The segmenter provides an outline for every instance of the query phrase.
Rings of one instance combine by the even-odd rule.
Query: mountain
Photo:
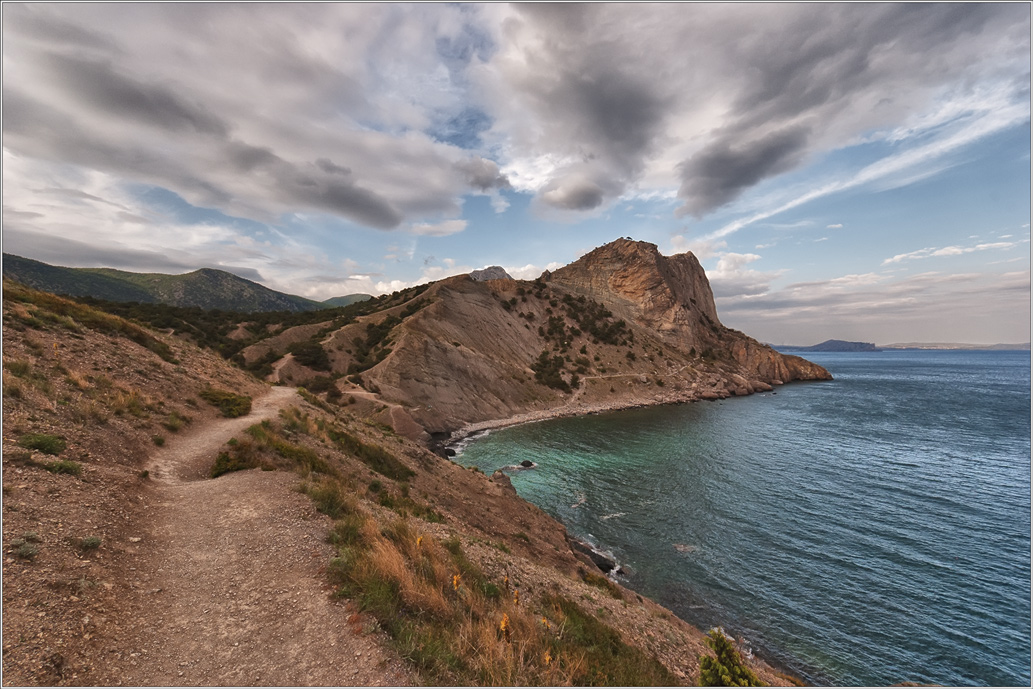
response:
[[[484,475],[436,455],[385,426],[396,406],[367,390],[341,397],[270,387],[211,351],[161,328],[152,330],[93,307],[5,280],[3,305],[3,670],[6,683],[18,686],[316,685],[320,686],[433,685],[697,685],[706,636],[652,601],[602,574],[558,521],[520,498],[506,474]],[[466,277],[377,299],[367,339],[385,331],[398,355],[408,350],[432,310],[476,302],[501,322],[508,313],[496,292]],[[749,665],[767,685],[800,683],[755,659]],[[541,313],[560,292],[542,283],[542,300],[532,294],[520,308]],[[595,329],[603,339],[623,331],[598,313]],[[428,346],[456,348],[451,342],[426,341]]]
[[[130,272],[105,268],[92,269],[59,267],[5,253],[3,257],[3,276],[39,290],[77,297],[88,296],[111,301],[127,302],[160,303],[177,306],[244,312],[289,311],[293,312],[317,310],[328,306],[308,299],[275,291],[251,281],[221,270],[205,268],[181,275]]]
[[[341,307],[348,306],[359,302],[366,301],[373,298],[372,295],[361,293],[347,295],[332,298],[319,302],[326,308]]]
[[[537,417],[750,394],[793,380],[825,380],[831,377],[825,369],[796,356],[784,355],[720,323],[706,275],[691,252],[664,258],[652,244],[621,239],[593,251],[577,261],[533,281],[508,280],[476,281],[466,274],[435,282],[397,306],[358,318],[340,328],[322,329],[314,335],[292,329],[241,351],[247,365],[286,355],[288,346],[306,354],[286,356],[274,364],[273,380],[298,383],[325,373],[340,377],[336,384],[342,394],[373,394],[391,409],[383,419],[401,433],[427,440],[427,434],[442,437],[470,425],[523,416]]]
[[[1029,351],[1032,343],[998,344],[991,345],[979,344],[951,343],[931,343],[913,342],[911,343],[899,343],[880,345],[884,349],[896,349],[945,350],[971,350],[994,351]]]
[[[810,346],[794,346],[784,345],[776,347],[779,351],[790,352],[877,352],[882,350],[872,343],[862,342],[856,342],[831,339],[818,344]]]
[[[470,278],[476,281],[494,280],[499,279],[511,280],[513,279],[501,266],[490,266],[480,270],[475,270],[470,273]]]

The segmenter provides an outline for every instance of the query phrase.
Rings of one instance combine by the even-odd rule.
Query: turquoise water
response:
[[[565,523],[571,533],[612,554],[626,570],[625,584],[663,603],[685,619],[705,629],[716,624],[746,638],[755,652],[819,684],[885,685],[906,681],[952,685],[1030,685],[1030,356],[1028,352],[881,352],[812,354],[808,357],[832,371],[835,381],[786,385],[770,393],[715,402],[645,409],[523,425],[491,433],[467,445],[456,460],[487,472],[530,458],[538,468],[510,473],[518,493]]]

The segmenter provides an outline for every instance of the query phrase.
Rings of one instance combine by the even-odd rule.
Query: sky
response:
[[[1030,4],[879,4],[386,4],[3,3],[2,30],[3,251],[59,265],[173,273],[216,267],[282,291],[320,300],[358,292],[377,294],[497,264],[517,278],[532,279],[620,236],[652,243],[666,256],[692,250],[708,273],[723,323],[768,343],[809,345],[830,338],[876,342],[1025,342],[1030,340]]]

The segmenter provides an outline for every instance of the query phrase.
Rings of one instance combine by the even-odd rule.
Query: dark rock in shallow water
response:
[[[581,554],[593,563],[598,569],[604,573],[608,573],[615,569],[616,563],[609,558],[595,551],[588,545],[574,539],[568,539],[568,542],[575,555]]]
[[[445,448],[444,452],[446,457],[453,457],[457,454],[455,450],[451,448]]]
[[[529,460],[525,460],[520,463],[520,467],[521,466],[525,468],[529,468],[535,466],[534,462],[533,462]]]

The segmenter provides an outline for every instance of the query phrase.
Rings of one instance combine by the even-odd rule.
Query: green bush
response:
[[[259,466],[259,462],[252,452],[224,452],[218,454],[216,460],[211,469],[209,474],[211,478],[216,478],[224,474],[236,471],[251,469]]]
[[[320,343],[314,340],[307,340],[302,342],[296,343],[288,347],[288,351],[293,355],[295,361],[302,365],[316,370],[327,371],[331,370],[331,364],[326,352]]]
[[[761,686],[759,679],[744,663],[740,655],[734,646],[721,629],[711,629],[708,635],[707,644],[716,653],[716,658],[706,655],[700,656],[700,686]]]
[[[230,392],[209,387],[199,393],[200,397],[219,409],[223,416],[229,418],[234,418],[246,415],[251,412],[252,401],[249,396],[238,395]]]
[[[19,446],[32,450],[36,450],[51,455],[59,455],[66,447],[66,443],[62,438],[45,434],[26,434],[19,439]]]
[[[43,464],[43,468],[48,471],[55,474],[66,474],[78,477],[82,475],[82,465],[76,462],[69,460],[59,460],[48,462]]]
[[[100,537],[94,536],[88,536],[80,540],[79,544],[79,548],[84,551],[94,550],[100,547],[102,540]]]

